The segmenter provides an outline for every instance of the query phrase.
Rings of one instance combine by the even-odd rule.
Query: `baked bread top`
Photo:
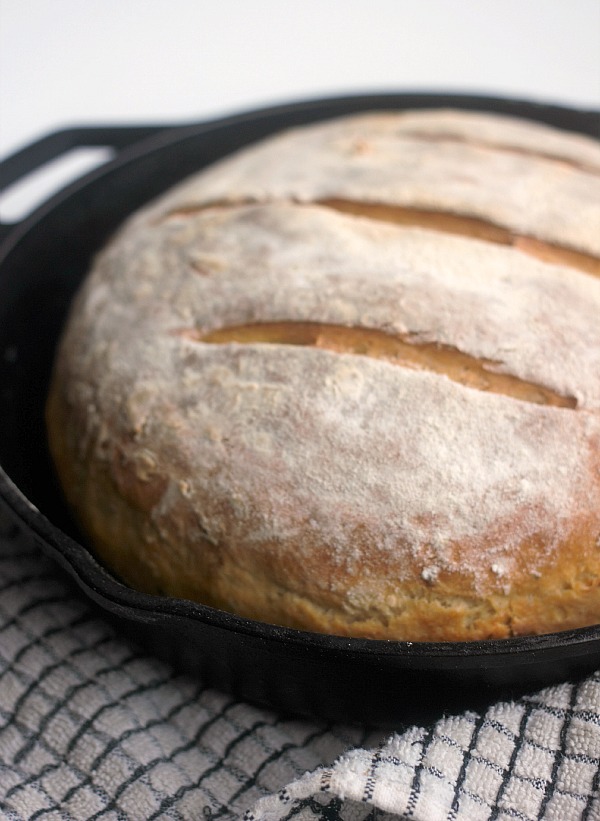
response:
[[[484,114],[427,111],[365,114],[291,131],[230,157],[178,187],[131,219],[98,258],[71,312],[56,364],[48,407],[49,442],[67,496],[104,560],[135,587],[196,599],[263,620],[327,632],[415,640],[465,640],[553,630],[600,622],[600,245],[600,147],[594,141],[534,124]]]

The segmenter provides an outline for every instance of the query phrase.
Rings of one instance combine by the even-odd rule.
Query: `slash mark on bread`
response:
[[[451,346],[435,342],[424,342],[413,336],[387,333],[378,329],[352,327],[334,324],[314,322],[283,321],[252,323],[225,327],[203,333],[195,329],[179,329],[177,334],[193,341],[211,344],[273,344],[312,347],[336,352],[382,359],[398,366],[441,374],[469,388],[505,395],[526,402],[557,407],[575,409],[578,403],[574,397],[561,395],[544,386],[529,382],[497,370],[501,363],[471,356]]]
[[[600,278],[600,259],[593,255],[529,236],[516,234],[502,226],[478,217],[412,207],[337,198],[326,198],[309,202],[295,202],[299,206],[315,205],[343,213],[392,224],[415,227],[468,237],[501,245],[511,246],[530,256],[548,263],[570,267]],[[168,219],[195,215],[207,210],[239,207],[260,204],[271,204],[274,200],[259,201],[251,198],[236,200],[216,200],[197,205],[193,204],[181,206],[168,212],[161,219]],[[289,203],[294,200],[282,200]]]
[[[597,165],[584,162],[577,162],[558,153],[519,146],[515,144],[495,142],[484,139],[469,138],[447,131],[438,131],[434,132],[418,129],[402,130],[402,137],[408,137],[422,141],[436,144],[449,143],[467,145],[471,147],[503,153],[548,160],[569,168],[599,176],[600,170]]]
[[[600,259],[588,254],[540,240],[533,237],[517,235],[501,226],[480,218],[438,211],[399,206],[375,202],[371,203],[335,198],[318,200],[315,204],[345,213],[394,224],[417,227],[470,237],[502,245],[512,246],[531,256],[549,263],[568,266],[596,276],[600,276]]]

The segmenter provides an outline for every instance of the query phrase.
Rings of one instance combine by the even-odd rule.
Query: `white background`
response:
[[[582,107],[600,107],[600,0],[210,0],[0,0],[0,158],[49,131],[72,124],[157,123],[191,122],[268,103],[325,95],[376,90],[425,90],[475,92],[564,103]]]

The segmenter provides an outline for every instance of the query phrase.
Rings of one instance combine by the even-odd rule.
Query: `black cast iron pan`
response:
[[[20,224],[1,227],[0,276],[0,500],[33,541],[57,560],[75,579],[86,594],[118,623],[120,631],[131,633],[156,653],[211,685],[252,702],[268,705],[280,711],[341,721],[397,727],[407,722],[428,720],[449,711],[480,708],[496,699],[512,697],[551,683],[580,677],[600,666],[600,626],[535,637],[455,644],[372,641],[313,634],[255,622],[184,600],[148,596],[124,586],[99,565],[73,525],[56,486],[46,450],[43,409],[55,344],[70,300],[93,255],[127,214],[183,177],[239,147],[285,127],[367,109],[449,106],[505,112],[599,137],[599,113],[510,100],[465,96],[400,94],[338,98],[277,107],[192,126],[103,127],[65,130],[48,136],[0,165],[0,185],[7,185],[44,162],[76,146],[108,145],[118,150],[116,159],[62,191]]]

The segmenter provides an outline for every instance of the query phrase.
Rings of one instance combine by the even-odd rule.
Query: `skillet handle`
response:
[[[132,126],[108,126],[74,127],[53,132],[26,146],[0,162],[0,193],[50,161],[66,154],[74,148],[91,148],[104,147],[111,148],[118,152],[167,129],[166,125],[136,125]],[[0,243],[19,223],[0,223]]]

